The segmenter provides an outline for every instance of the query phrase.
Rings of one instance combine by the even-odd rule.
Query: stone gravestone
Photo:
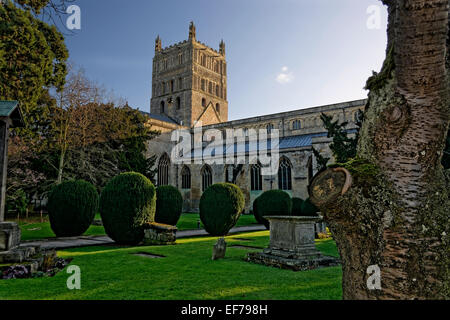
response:
[[[339,260],[333,257],[325,256],[315,247],[315,223],[321,219],[321,217],[283,216],[265,216],[270,222],[270,245],[262,252],[252,252],[247,254],[246,261],[287,269],[291,269],[296,271],[313,269],[324,266],[334,266],[339,265]]]
[[[227,245],[224,238],[219,238],[217,242],[214,246],[213,249],[212,260],[216,260],[221,259],[225,257],[226,249]]]

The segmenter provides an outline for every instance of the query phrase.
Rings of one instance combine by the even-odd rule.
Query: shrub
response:
[[[77,181],[70,181],[64,182],[54,187],[51,191],[48,198],[48,209],[50,224],[53,231],[58,237],[66,237],[79,236],[86,232],[93,220],[98,209],[99,197],[97,192],[94,186],[86,181],[79,180]]]
[[[155,222],[175,226],[180,218],[182,211],[183,199],[181,194],[178,189],[172,186],[161,186],[156,189],[156,207]]]
[[[214,236],[225,236],[229,231],[237,222],[245,206],[245,199],[242,190],[234,184],[226,183],[219,183],[211,186],[204,192],[200,200],[200,218],[207,232]]]
[[[291,215],[292,209],[292,201],[288,193],[281,190],[270,190],[265,192],[259,197],[257,205],[257,212],[260,218],[267,229],[270,229],[270,222],[262,217],[266,216],[272,216],[274,215],[287,216]]]
[[[154,221],[156,205],[156,191],[154,186],[149,179],[139,173],[131,172],[121,174],[113,178],[105,187],[100,196],[100,211],[104,227],[106,232],[109,237],[119,244],[134,245],[138,244],[143,240],[144,234],[144,225]]]
[[[258,213],[258,203],[259,197],[258,197],[254,200],[253,205],[253,214],[256,220],[259,224],[264,224],[264,220],[263,219]]]
[[[318,216],[319,209],[311,202],[309,198],[302,203],[301,208],[301,216]]]
[[[304,201],[304,200],[300,198],[295,197],[293,198],[292,199],[292,215],[295,216],[301,216],[301,206]]]

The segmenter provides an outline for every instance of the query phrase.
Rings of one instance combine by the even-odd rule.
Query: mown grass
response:
[[[55,235],[51,229],[50,224],[48,221],[48,217],[44,217],[44,222],[40,223],[40,219],[33,218],[26,221],[22,220],[18,222],[22,232],[22,241],[43,239],[55,237]],[[199,214],[193,213],[184,213],[181,217],[177,225],[179,230],[185,230],[198,229],[198,221],[200,221]],[[242,215],[236,226],[244,226],[257,224],[257,223],[253,215]],[[105,235],[105,229],[101,226],[91,226],[83,235],[90,236]],[[100,214],[96,214],[95,220],[101,220]],[[203,229],[203,225],[201,224],[201,229]]]
[[[185,239],[178,240],[176,246],[128,247],[104,246],[83,248],[60,251],[59,256],[73,259],[71,264],[81,267],[81,290],[68,290],[66,286],[68,275],[65,270],[50,278],[7,280],[0,280],[0,299],[64,299],[133,299],[166,300],[209,299],[254,300],[265,299],[273,300],[332,299],[342,299],[341,286],[342,272],[341,267],[333,267],[301,272],[294,272],[245,262],[243,259],[249,250],[229,247],[234,244],[267,247],[269,239],[269,231],[235,235],[227,237],[228,248],[225,260],[211,261],[212,246],[218,239],[213,237]],[[324,254],[339,256],[333,240],[317,240],[317,246]],[[153,259],[132,255],[138,252],[147,252],[166,256],[161,259]],[[235,238],[246,238],[251,241],[243,241]]]

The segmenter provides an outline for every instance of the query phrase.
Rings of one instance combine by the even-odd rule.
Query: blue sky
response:
[[[187,39],[189,22],[193,19],[197,28],[197,39],[216,49],[223,38],[227,49],[229,116],[231,120],[363,98],[368,95],[363,86],[373,70],[380,70],[384,57],[386,44],[386,10],[378,0],[163,0],[76,0],[74,4],[81,8],[81,29],[66,38],[71,61],[85,69],[87,75],[129,102],[131,106],[148,112],[150,107],[151,69],[154,52],[154,41],[157,35],[161,35],[163,47]],[[380,6],[381,20],[380,29],[367,28],[367,21],[374,16],[366,11],[373,5]]]

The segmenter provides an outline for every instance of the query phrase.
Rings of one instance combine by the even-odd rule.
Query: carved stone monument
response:
[[[246,261],[287,269],[291,269],[297,271],[314,269],[319,267],[339,265],[339,260],[333,257],[325,256],[315,248],[315,223],[320,221],[321,217],[283,216],[265,216],[270,222],[270,245],[262,252],[255,252],[247,253]]]

